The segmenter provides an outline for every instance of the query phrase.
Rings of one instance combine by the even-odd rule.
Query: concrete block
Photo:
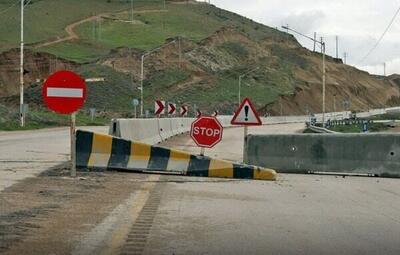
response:
[[[384,176],[400,177],[400,135],[396,134],[294,134],[292,135],[249,135],[245,147],[245,153],[246,163],[275,169],[279,172],[291,173],[322,172],[338,172],[368,174]]]
[[[276,180],[276,173],[274,170],[248,165],[235,163],[227,161],[191,154],[184,152],[123,139],[106,135],[86,131],[78,130],[77,134],[76,149],[77,153],[76,162],[78,168],[97,169],[109,169],[126,170],[165,173],[178,173],[189,176],[213,177],[243,179],[272,180]]]

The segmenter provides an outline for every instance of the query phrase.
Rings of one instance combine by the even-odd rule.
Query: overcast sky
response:
[[[348,53],[347,63],[376,74],[383,74],[383,63],[386,62],[387,74],[400,73],[400,14],[386,35],[375,51],[362,63],[359,62],[375,44],[400,6],[400,0],[211,0],[212,4],[237,13],[269,26],[278,27],[288,24],[292,28],[312,37],[314,32],[325,38],[328,55],[335,56],[335,36],[339,35],[339,56],[343,57],[344,52]],[[310,48],[314,46],[312,42],[299,36],[295,36],[302,45]]]

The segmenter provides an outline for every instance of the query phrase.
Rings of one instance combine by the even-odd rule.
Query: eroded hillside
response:
[[[151,109],[156,98],[183,104],[196,105],[207,113],[216,110],[222,113],[232,113],[238,102],[238,79],[242,75],[241,97],[250,97],[262,113],[283,114],[288,115],[322,111],[322,57],[320,53],[310,51],[302,47],[292,36],[213,6],[192,2],[169,4],[166,11],[155,9],[151,11],[145,11],[146,5],[134,12],[133,21],[127,25],[122,19],[129,14],[125,11],[108,16],[103,22],[104,29],[112,28],[116,34],[122,26],[132,26],[136,29],[145,28],[150,31],[157,30],[158,22],[163,22],[162,29],[172,28],[163,32],[163,36],[171,35],[160,45],[151,48],[159,48],[150,54],[144,41],[134,41],[138,47],[115,47],[106,54],[102,53],[96,59],[92,56],[103,46],[108,35],[113,35],[112,39],[117,39],[110,29],[100,35],[103,41],[82,37],[83,28],[77,28],[77,34],[81,37],[75,38],[61,53],[63,59],[53,54],[42,52],[38,49],[26,51],[26,97],[29,103],[41,107],[40,84],[36,80],[45,78],[53,71],[63,69],[73,69],[87,77],[106,77],[106,82],[99,84],[90,84],[90,93],[86,107],[94,107],[107,111],[127,111],[131,108],[130,103],[132,97],[140,98],[139,87],[141,83],[141,58],[144,53],[144,88],[145,108]],[[374,76],[327,56],[326,111],[343,110],[343,100],[350,100],[351,110],[365,110],[372,108],[395,105],[400,102],[399,81],[398,76],[386,77]],[[19,77],[19,49],[14,49],[0,54],[0,94],[8,105],[17,104]],[[167,11],[178,14],[190,13],[198,16],[188,22],[194,31],[183,30],[179,23],[185,20],[166,20],[164,14]],[[80,51],[83,44],[92,61],[78,63],[72,61]],[[148,36],[146,39],[150,46],[161,39]],[[204,35],[201,39],[193,38],[193,34]],[[57,53],[58,48],[45,51]],[[206,35],[214,27],[214,32]],[[203,26],[210,26],[206,31]]]

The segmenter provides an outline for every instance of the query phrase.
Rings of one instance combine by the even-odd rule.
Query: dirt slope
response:
[[[264,113],[280,114],[282,103],[282,110],[284,114],[303,114],[307,112],[320,112],[322,107],[322,56],[318,53],[311,52],[293,40],[285,41],[268,38],[258,42],[232,28],[225,27],[209,37],[197,43],[186,40],[181,41],[182,54],[181,67],[191,76],[183,81],[176,82],[170,89],[175,92],[186,91],[191,87],[202,84],[200,93],[210,93],[219,85],[215,82],[224,72],[232,72],[239,69],[239,72],[231,74],[236,80],[241,68],[247,69],[258,68],[256,76],[269,76],[274,75],[283,81],[286,79],[283,72],[287,71],[289,81],[287,86],[278,80],[278,85],[286,86],[289,92],[281,93],[273,102],[264,104],[256,102],[259,109]],[[343,110],[343,100],[350,100],[351,110],[361,110],[392,105],[400,102],[399,79],[384,77],[374,76],[327,56],[326,111]],[[179,57],[177,45],[173,43],[145,58],[145,79],[149,79],[158,73],[172,66],[178,67]],[[140,60],[141,52],[124,49],[120,49],[98,63],[112,67],[117,71],[129,73],[132,69],[135,80],[140,81]],[[234,54],[227,54],[221,48],[228,43],[238,45],[246,49],[245,56],[238,52]],[[220,101],[218,107],[232,108],[235,102],[226,102]],[[267,77],[264,85],[272,87],[271,82]],[[237,90],[236,83],[231,85],[233,90]],[[283,66],[290,67],[285,70]],[[164,96],[161,92],[159,96]]]
[[[238,16],[215,7],[214,11],[218,17],[233,21],[237,19],[247,26],[242,27],[236,23],[228,23],[203,40],[193,41],[183,37],[169,38],[161,48],[145,56],[144,67],[145,103],[147,109],[151,109],[155,99],[161,99],[182,104],[196,105],[207,113],[216,110],[224,114],[230,114],[237,105],[238,83],[239,76],[245,74],[242,78],[242,96],[250,97],[263,114],[267,112],[276,115],[282,113],[286,115],[322,111],[322,96],[321,67],[322,55],[303,48],[294,37]],[[400,78],[396,75],[389,77],[374,76],[327,56],[326,111],[343,110],[343,100],[350,100],[350,110],[366,110],[380,107],[400,104]],[[97,70],[107,67],[118,76],[124,78],[125,84],[132,79],[133,85],[129,97],[138,97],[140,93],[137,89],[141,82],[141,57],[145,52],[140,50],[121,47],[111,51],[109,55],[89,64],[98,66]],[[37,86],[34,80],[46,78],[53,70],[75,68],[80,65],[57,58],[49,54],[35,53],[26,51],[26,86]],[[0,98],[18,94],[18,75],[19,53],[18,49],[0,54]],[[68,27],[69,37],[59,40],[82,40],[74,34],[73,29],[77,24]],[[96,85],[96,96],[107,99],[109,92]],[[95,77],[104,77],[104,72],[90,73]],[[103,106],[94,104],[90,107],[102,108]],[[130,104],[121,100],[120,105]],[[119,84],[108,83],[108,87]],[[109,81],[114,80],[109,77],[105,77]]]
[[[27,71],[24,77],[25,81],[25,87],[29,87],[37,84],[37,79],[44,79],[51,73],[57,70],[68,69],[72,69],[78,65],[73,62],[57,58],[53,55],[45,53],[37,53],[29,50],[25,50],[25,62],[24,69]],[[6,52],[0,53],[0,97],[6,97],[18,94],[19,92],[19,80],[20,72],[19,68],[20,62],[20,53],[19,49],[13,49]]]

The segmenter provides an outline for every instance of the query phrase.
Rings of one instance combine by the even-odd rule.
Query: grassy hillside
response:
[[[58,44],[38,49],[39,51],[43,51],[51,53],[63,58],[80,62],[92,61],[97,57],[106,55],[109,50],[118,47],[127,47],[145,50],[153,49],[163,44],[165,40],[172,37],[181,36],[196,41],[203,39],[222,27],[227,26],[232,26],[258,40],[264,38],[268,35],[274,35],[281,38],[283,35],[275,30],[255,23],[243,17],[222,10],[206,4],[172,4],[167,2],[166,9],[160,3],[150,1],[147,3],[134,1],[134,8],[132,14],[130,7],[122,11],[115,11],[111,9],[99,16],[97,20],[84,23],[76,28],[76,33],[81,37],[79,41]],[[120,8],[126,7],[126,4],[121,4]]]
[[[238,80],[243,73],[241,92],[242,97],[250,97],[261,112],[292,114],[321,111],[321,54],[304,49],[292,36],[238,15],[205,3],[189,1],[183,2],[167,1],[164,8],[164,0],[133,1],[133,12],[130,0],[34,0],[26,9],[26,40],[30,49],[37,53],[26,61],[36,63],[26,67],[30,69],[37,69],[27,74],[28,81],[43,79],[56,70],[66,66],[67,60],[75,63],[76,71],[84,77],[104,77],[107,82],[88,84],[89,94],[85,109],[93,107],[107,113],[127,116],[132,113],[131,98],[140,98],[141,68],[141,55],[158,48],[145,58],[144,69],[144,99],[145,109],[152,110],[156,98],[181,104],[196,105],[206,112],[217,110],[224,114],[232,114],[238,102]],[[327,111],[340,108],[342,100],[351,98],[352,110],[364,110],[368,107],[378,107],[400,103],[400,90],[396,80],[372,76],[327,56]],[[0,16],[0,51],[19,46],[19,19],[17,5]],[[0,59],[0,86],[18,86],[18,50],[5,59]],[[42,112],[41,84],[29,83],[26,90],[26,102]],[[6,106],[18,106],[18,96],[0,100]],[[0,3],[0,11],[12,5],[15,1],[5,0]],[[74,38],[58,43],[50,43],[67,36]]]

